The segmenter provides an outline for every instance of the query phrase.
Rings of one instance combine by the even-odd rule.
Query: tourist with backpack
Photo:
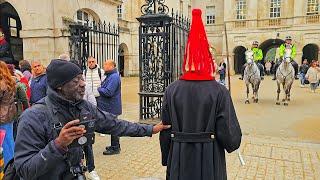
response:
[[[97,99],[100,95],[98,91],[98,89],[101,85],[102,80],[101,70],[97,63],[96,59],[94,57],[90,56],[87,61],[88,62],[87,67],[84,71],[83,75],[85,80],[86,84],[85,98],[92,98],[92,94],[95,99],[96,100],[90,100],[89,102],[97,104]],[[87,146],[86,148],[85,146],[86,162],[88,167],[89,175],[88,173],[88,178],[92,180],[100,180],[100,178],[98,174],[94,169],[95,169],[94,161],[93,150],[92,146]]]
[[[67,180],[71,180],[84,175],[85,169],[82,164],[83,154],[83,150],[81,146],[69,147],[73,142],[79,144],[85,140],[86,130],[83,126],[79,126],[79,122],[84,122],[84,115],[90,115],[95,131],[101,133],[108,133],[119,136],[128,136],[135,137],[150,136],[163,130],[171,127],[165,126],[161,123],[154,126],[150,125],[144,125],[121,120],[118,119],[112,114],[102,111],[83,99],[86,84],[83,78],[81,69],[75,64],[62,60],[52,60],[47,69],[48,89],[47,96],[25,111],[20,117],[20,123],[16,140],[14,165],[17,173],[22,179],[29,180],[41,179],[50,180],[55,180],[60,179]]]
[[[14,69],[14,65],[8,64],[7,66],[12,76],[16,83],[16,89],[15,96],[14,100],[17,111],[14,117],[13,118],[13,135],[14,139],[16,138],[18,123],[19,123],[18,120],[19,117],[25,109],[29,108],[29,101],[27,95],[27,85],[21,82],[21,76],[22,72],[19,76],[19,73],[16,73],[16,70]]]
[[[6,165],[14,156],[14,149],[13,128],[13,119],[17,112],[15,104],[16,83],[9,70],[7,67],[6,63],[0,60],[0,129],[5,132],[5,136],[2,147],[3,149],[4,164]]]
[[[101,85],[102,79],[102,75],[101,70],[97,63],[96,59],[94,57],[90,56],[87,61],[88,63],[87,68],[85,69],[83,74],[86,84],[87,85],[89,90],[91,90],[96,98],[100,96],[98,89]]]

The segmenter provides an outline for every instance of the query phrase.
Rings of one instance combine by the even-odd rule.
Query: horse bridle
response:
[[[284,81],[286,81],[286,78],[291,74],[292,74],[292,69],[290,72],[290,73],[289,73],[285,76],[281,71],[280,66],[279,68],[279,72],[280,72],[283,77],[284,75]]]

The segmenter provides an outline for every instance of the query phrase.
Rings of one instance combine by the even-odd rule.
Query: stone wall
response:
[[[68,26],[64,23],[63,19],[73,20],[77,10],[84,9],[96,16],[102,21],[117,23],[116,6],[122,2],[119,0],[48,0],[34,0],[31,2],[27,0],[7,0],[17,11],[21,19],[22,25],[21,37],[23,38],[24,54],[24,58],[30,60],[37,59],[42,60],[44,64],[48,64],[52,58],[58,57],[62,53],[69,51],[68,42],[68,38],[69,34],[67,30]]]

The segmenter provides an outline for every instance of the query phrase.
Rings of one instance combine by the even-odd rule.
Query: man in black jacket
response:
[[[309,68],[308,61],[309,60],[305,59],[304,58],[303,63],[300,67],[299,70],[300,75],[300,79],[301,85],[299,86],[304,87],[305,85],[305,80],[306,80],[305,76]]]
[[[81,147],[76,147],[70,148],[70,144],[76,139],[82,137],[86,131],[83,127],[77,125],[82,114],[90,114],[95,121],[95,131],[101,133],[108,133],[119,136],[150,136],[168,127],[161,124],[154,126],[137,124],[119,120],[112,114],[102,111],[83,99],[85,88],[85,83],[80,68],[75,64],[62,60],[53,60],[47,68],[48,88],[47,96],[36,104],[27,110],[21,115],[16,142],[15,151],[15,165],[18,174],[22,179],[29,180],[55,180],[59,179],[70,180],[75,178],[71,172],[71,168],[78,168],[82,167],[83,151]],[[54,120],[58,120],[62,128],[59,132],[56,125]]]

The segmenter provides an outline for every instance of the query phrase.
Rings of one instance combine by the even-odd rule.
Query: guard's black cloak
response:
[[[192,81],[178,80],[167,87],[164,97],[162,112],[162,120],[164,124],[171,124],[172,128],[164,131],[160,133],[160,142],[162,154],[162,164],[167,167],[167,180],[223,180],[227,179],[225,155],[225,149],[229,153],[239,148],[241,141],[242,134],[233,104],[231,99],[230,94],[226,88],[215,81]],[[200,133],[195,140],[192,133]],[[180,133],[184,133],[184,137],[177,137]],[[209,141],[200,138],[206,136]],[[210,133],[214,134],[214,136],[208,135]],[[210,142],[210,137],[213,138]]]

